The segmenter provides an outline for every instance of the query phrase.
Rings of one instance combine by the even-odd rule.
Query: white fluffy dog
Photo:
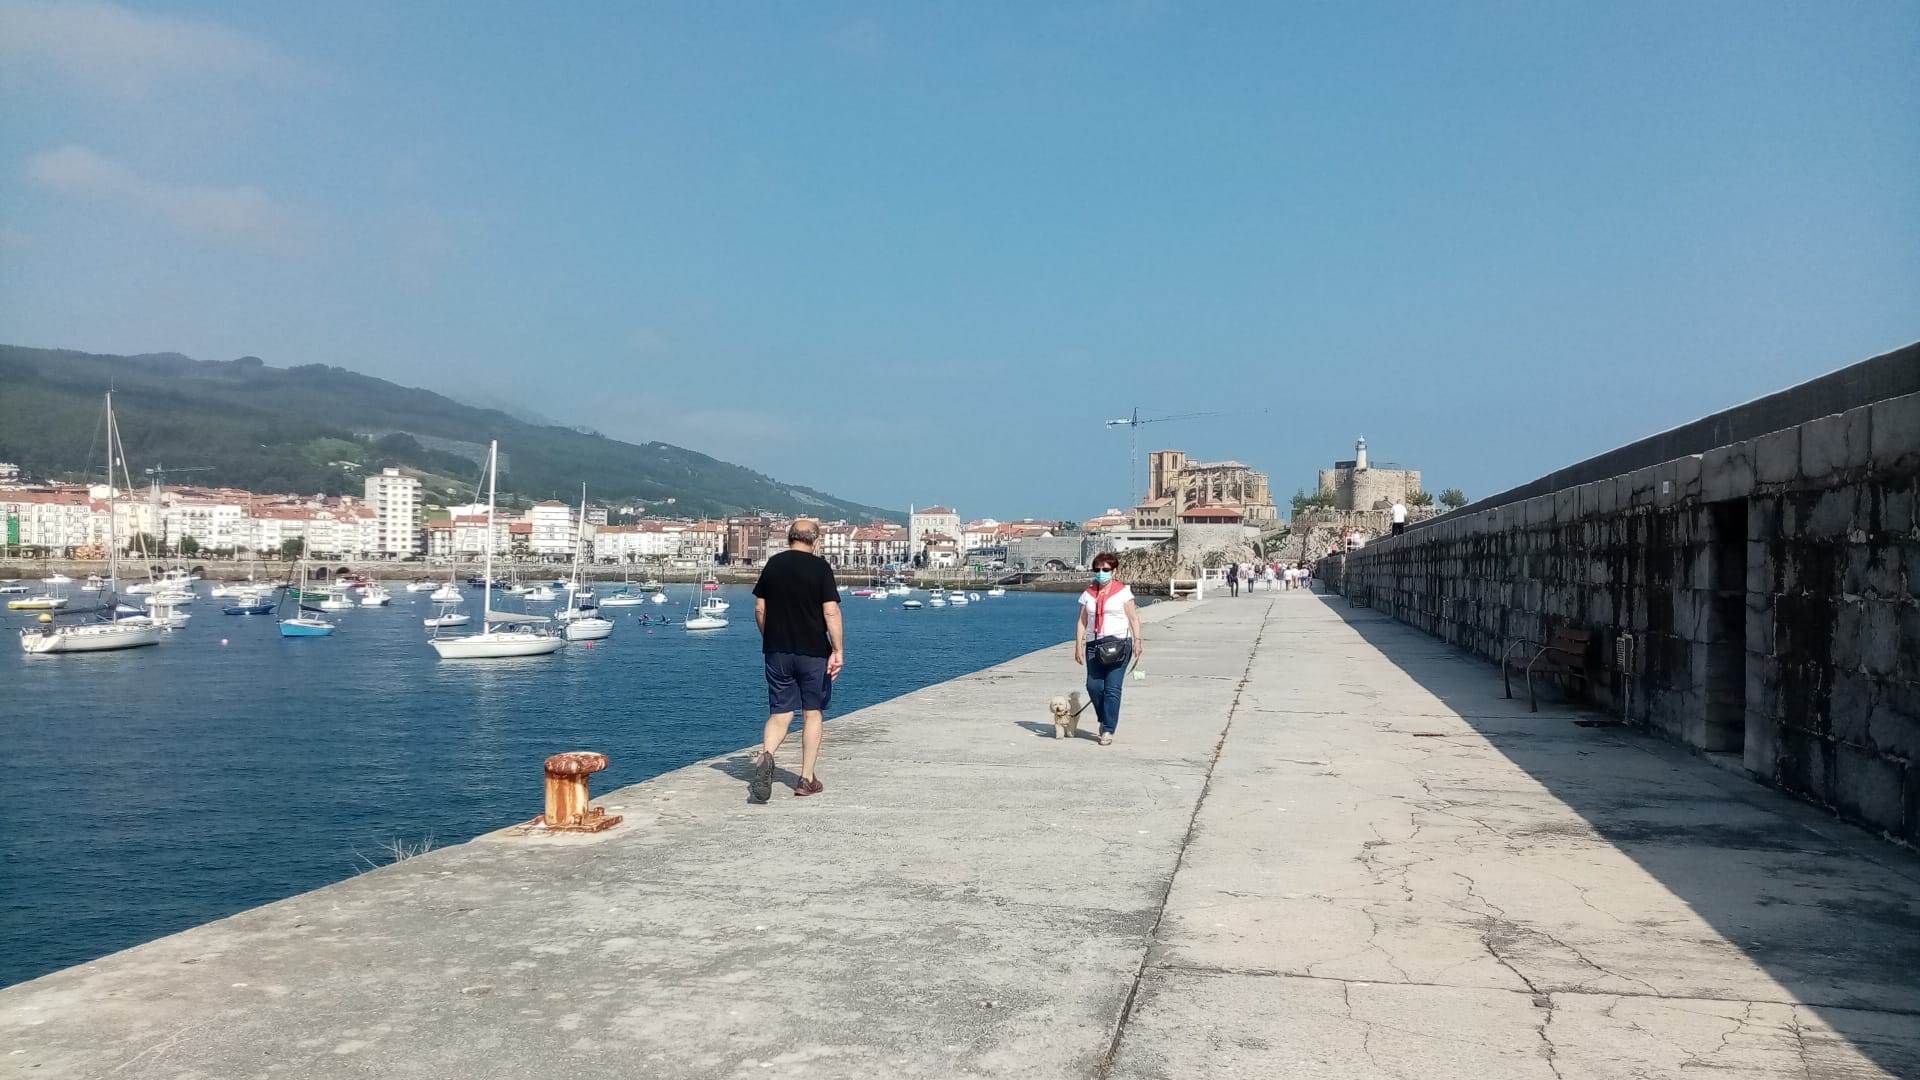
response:
[[[1067,695],[1053,697],[1049,704],[1056,739],[1077,738],[1077,727],[1079,715],[1085,708],[1080,691],[1075,691]]]

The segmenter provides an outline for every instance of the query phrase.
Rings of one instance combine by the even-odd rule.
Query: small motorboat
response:
[[[940,596],[934,596],[927,601],[927,606],[935,608],[945,608],[949,606],[947,600]]]
[[[41,580],[44,584],[51,585],[60,585],[71,584],[74,579],[66,575],[57,572]]]
[[[986,596],[991,597],[1002,597],[1007,594],[1007,590],[1003,587],[995,586],[987,591]]]
[[[245,616],[271,614],[275,609],[275,605],[270,601],[254,598],[246,598],[252,602],[246,601],[222,608],[224,615],[239,616]]]
[[[43,593],[38,595],[27,596],[9,600],[7,604],[8,610],[25,611],[50,611],[62,609],[68,604],[67,598],[49,593]]]
[[[569,641],[589,641],[605,639],[611,634],[614,628],[614,623],[606,619],[595,616],[587,616],[569,621],[563,631],[563,636]]]
[[[450,582],[435,589],[431,594],[430,599],[437,603],[460,603],[464,601],[464,595],[458,587]]]
[[[704,598],[699,606],[700,613],[704,615],[722,615],[730,609],[730,603],[715,595]]]
[[[905,609],[919,609],[924,606],[922,601],[915,599],[906,599],[901,606]]]
[[[427,592],[433,592],[439,587],[437,581],[422,579],[408,583],[404,590],[410,593]]]
[[[541,585],[524,592],[524,600],[528,602],[552,602],[558,599],[558,594],[551,588],[545,585]]]
[[[392,596],[384,587],[374,584],[365,588],[358,606],[367,607],[378,607],[391,605]]]
[[[955,591],[948,594],[947,599],[949,606],[964,606],[969,603],[968,596],[963,592]]]
[[[424,626],[430,629],[466,625],[471,622],[471,616],[467,614],[453,611],[448,611],[439,615],[423,619]]]
[[[651,594],[651,603],[658,605],[668,604],[669,600],[664,592]]]

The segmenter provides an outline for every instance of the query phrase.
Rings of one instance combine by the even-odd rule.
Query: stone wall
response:
[[[1591,701],[1703,751],[1733,756],[1752,775],[1907,843],[1920,842],[1920,520],[1916,520],[1916,475],[1920,473],[1920,392],[1870,402],[1744,440],[1475,512],[1471,507],[1321,564],[1322,578],[1373,607],[1495,661],[1515,637],[1545,638],[1556,625],[1590,630]],[[1621,636],[1633,642],[1627,676],[1610,669]],[[1902,351],[1920,367],[1920,347]]]

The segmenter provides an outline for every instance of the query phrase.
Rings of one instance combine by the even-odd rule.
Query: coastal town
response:
[[[362,495],[329,496],[258,492],[210,484],[153,484],[143,491],[125,492],[100,483],[60,482],[23,476],[19,467],[0,462],[0,511],[6,555],[17,558],[99,559],[115,535],[129,553],[200,558],[447,562],[477,560],[487,549],[490,519],[494,551],[512,558],[557,562],[571,560],[577,542],[597,565],[675,570],[754,566],[785,547],[787,517],[763,512],[708,519],[675,519],[641,506],[586,502],[583,507],[548,499],[489,514],[486,504],[431,503],[419,477],[391,467],[365,477]],[[1146,495],[1136,505],[1077,521],[967,517],[945,504],[909,508],[905,521],[824,522],[819,553],[841,568],[1076,570],[1100,552],[1128,552],[1180,541],[1183,550],[1221,553],[1286,526],[1264,473],[1238,461],[1198,462],[1179,449],[1148,454]],[[1316,496],[1301,507],[1306,515],[1339,513],[1346,535],[1383,533],[1390,504],[1419,498],[1419,472],[1368,467],[1364,439],[1354,459],[1320,472]]]

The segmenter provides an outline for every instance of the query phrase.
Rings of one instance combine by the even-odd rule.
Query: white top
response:
[[[1392,508],[1392,521],[1395,523],[1405,523],[1407,515],[1407,509],[1405,505],[1401,503],[1395,503]]]
[[[1129,586],[1122,584],[1118,588],[1106,596],[1104,620],[1100,634],[1095,633],[1095,598],[1091,589],[1080,593],[1079,603],[1086,620],[1085,639],[1092,642],[1097,636],[1107,637],[1130,638],[1131,629],[1127,620],[1125,608],[1134,598]]]

